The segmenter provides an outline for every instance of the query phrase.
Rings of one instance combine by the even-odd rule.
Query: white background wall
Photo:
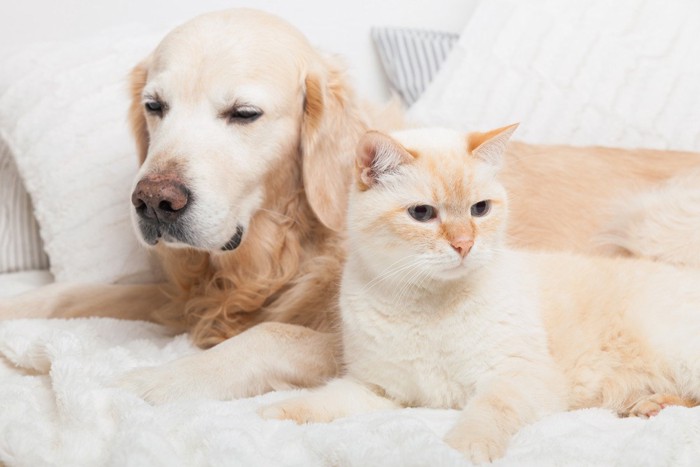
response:
[[[278,14],[300,28],[314,44],[326,50],[345,56],[360,93],[374,99],[387,97],[388,93],[376,54],[372,46],[369,31],[371,26],[404,26],[461,32],[478,0],[334,0],[151,0],[0,0],[0,46],[14,47],[36,41],[73,39],[89,36],[105,29],[126,24],[141,24],[158,31],[165,31],[169,28],[203,12],[239,6],[258,8]]]

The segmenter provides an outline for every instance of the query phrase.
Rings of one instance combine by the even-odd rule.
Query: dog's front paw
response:
[[[195,356],[181,358],[159,366],[137,368],[126,373],[116,380],[115,386],[132,392],[154,405],[158,405],[177,401],[207,398],[211,399],[224,400],[232,398],[228,392],[235,382],[227,374],[208,367],[202,362],[198,362]]]
[[[299,424],[312,423],[326,423],[331,421],[335,418],[329,412],[319,407],[314,407],[314,405],[304,397],[286,400],[266,407],[261,408],[258,412],[261,417],[267,419],[291,420]]]
[[[470,461],[476,464],[481,464],[490,462],[503,456],[506,450],[507,444],[507,440],[499,439],[475,432],[468,432],[457,427],[451,430],[445,438],[445,442],[450,446],[464,454]]]
[[[172,402],[183,399],[191,398],[192,394],[192,389],[182,384],[177,375],[172,373],[167,366],[162,366],[138,368],[130,371],[123,375],[115,381],[115,386],[133,393],[150,403],[156,405]]]

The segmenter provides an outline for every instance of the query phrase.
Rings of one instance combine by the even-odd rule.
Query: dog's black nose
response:
[[[179,177],[173,173],[159,173],[147,175],[139,181],[132,195],[132,202],[140,218],[148,222],[155,223],[171,224],[177,221],[187,208],[190,196],[186,187]]]

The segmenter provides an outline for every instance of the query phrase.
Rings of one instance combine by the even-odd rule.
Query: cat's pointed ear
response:
[[[496,167],[500,167],[503,153],[510,138],[519,125],[519,122],[511,125],[492,130],[484,133],[478,132],[474,132],[467,135],[467,145],[468,153]]]
[[[364,190],[374,185],[384,175],[393,171],[402,164],[412,161],[413,157],[404,147],[389,136],[377,131],[368,131],[362,138],[357,148],[357,155],[356,162],[358,181],[359,187]]]

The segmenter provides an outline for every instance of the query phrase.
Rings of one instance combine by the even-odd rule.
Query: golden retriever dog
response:
[[[300,32],[279,18],[254,10],[238,9],[202,15],[173,30],[133,72],[130,119],[142,165],[134,182],[131,208],[137,235],[159,258],[167,281],[162,284],[126,285],[53,285],[0,303],[0,317],[106,316],[157,321],[190,333],[194,342],[207,350],[160,367],[133,370],[120,383],[155,403],[186,397],[236,398],[294,386],[315,386],[339,372],[339,351],[334,332],[337,288],[344,255],[344,215],[356,144],[367,129],[391,130],[400,121],[392,111],[375,112],[358,102],[340,65],[311,46]],[[647,196],[662,200],[665,183],[700,165],[700,156],[690,153],[537,146],[513,143],[507,153],[503,179],[512,198],[513,229],[508,233],[513,246],[647,256],[674,262],[663,252],[665,228],[636,235],[635,226],[645,223]]]

